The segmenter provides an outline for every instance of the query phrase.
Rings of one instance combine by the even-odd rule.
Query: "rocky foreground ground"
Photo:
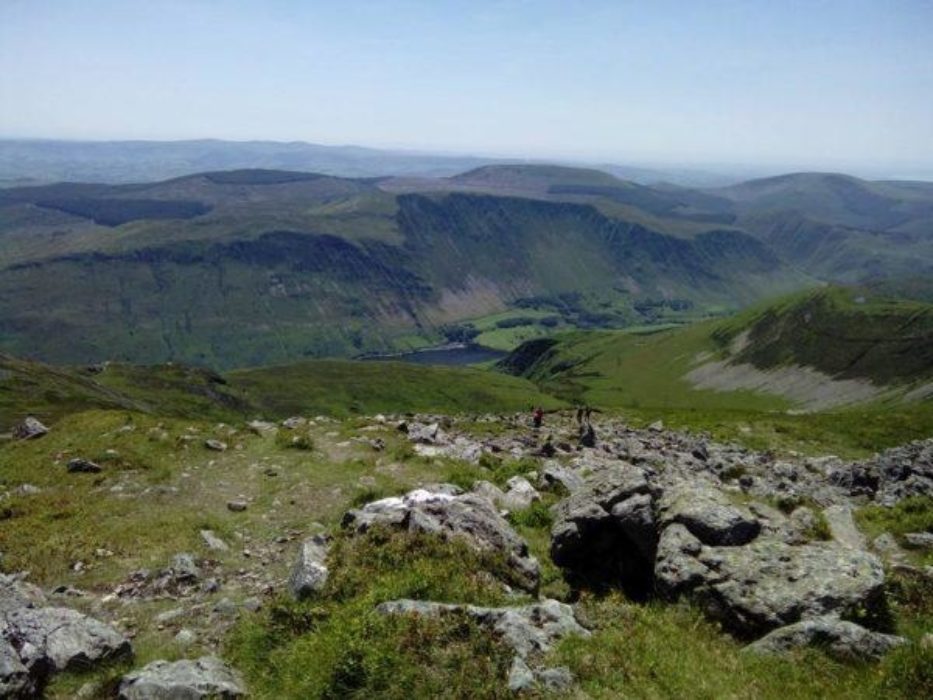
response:
[[[265,556],[288,558],[287,578],[258,569],[239,572],[241,579],[254,579],[257,595],[240,603],[248,609],[282,590],[299,599],[322,595],[329,575],[328,553],[333,536],[354,537],[378,528],[455,538],[503,563],[502,586],[537,600],[504,607],[484,607],[448,601],[384,600],[377,607],[385,615],[427,616],[465,615],[515,652],[505,684],[514,691],[568,690],[575,682],[568,668],[548,666],[545,655],[562,637],[589,635],[586,620],[578,619],[573,603],[579,590],[622,590],[632,600],[688,601],[746,645],[747,653],[772,654],[814,645],[839,659],[873,662],[906,641],[893,634],[885,596],[886,574],[896,569],[920,578],[933,579],[933,567],[916,565],[893,537],[884,534],[869,541],[856,526],[853,510],[869,503],[891,508],[908,498],[933,496],[933,440],[909,444],[856,463],[833,457],[776,456],[665,429],[660,422],[642,430],[602,416],[589,431],[569,415],[549,415],[540,431],[531,428],[525,418],[489,416],[465,421],[445,416],[378,416],[357,425],[347,443],[381,453],[389,436],[406,441],[423,460],[458,460],[482,466],[492,458],[528,459],[528,473],[513,476],[503,487],[482,479],[469,487],[424,481],[419,488],[347,509],[337,528],[297,543],[285,538]],[[21,574],[0,576],[0,697],[29,697],[38,693],[53,674],[132,657],[132,639],[112,623],[71,609],[61,591],[42,591]],[[208,605],[224,577],[210,558],[180,553],[160,571],[127,571],[125,580],[103,598],[170,598],[177,607],[162,614],[162,624],[193,608],[222,617],[238,606],[225,597]],[[240,697],[249,691],[235,670],[212,655],[179,661],[155,661],[125,675],[117,691],[121,698]],[[540,563],[505,515],[532,507],[544,497],[553,502],[550,557],[570,584],[562,601],[539,596]],[[294,430],[307,422],[297,417],[279,425],[254,420],[249,429],[258,435]],[[224,551],[230,546],[210,530],[201,533],[207,551]],[[931,532],[908,533],[907,541],[920,551],[933,545]],[[32,422],[16,431],[19,439],[41,439],[44,433]],[[81,459],[68,461],[68,472],[94,472],[98,465]],[[224,452],[228,444],[209,438],[203,449]],[[246,500],[230,499],[229,510],[252,507]]]

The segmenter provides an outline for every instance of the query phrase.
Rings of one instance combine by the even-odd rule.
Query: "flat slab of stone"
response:
[[[220,699],[225,700],[244,697],[247,691],[239,676],[229,667],[216,657],[208,656],[195,660],[183,660],[174,662],[156,661],[126,675],[120,684],[119,695],[120,700],[198,700],[202,698]]]
[[[767,654],[779,654],[805,647],[818,647],[834,658],[841,661],[878,661],[886,654],[895,648],[906,643],[905,639],[898,636],[874,632],[854,623],[833,618],[820,618],[799,622],[776,630],[746,647],[745,651],[752,653]]]

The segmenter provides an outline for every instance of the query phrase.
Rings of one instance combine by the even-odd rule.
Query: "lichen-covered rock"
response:
[[[4,614],[21,608],[42,606],[46,604],[46,597],[39,588],[23,580],[20,576],[14,575],[0,574],[0,618]]]
[[[539,476],[538,482],[539,488],[547,490],[553,490],[558,487],[562,488],[571,493],[583,487],[585,483],[584,478],[575,471],[562,466],[559,462],[553,461],[548,461],[544,465]]]
[[[22,662],[19,655],[10,643],[0,636],[0,698],[22,698],[35,696],[36,686],[33,676]]]
[[[871,631],[855,623],[834,618],[817,618],[803,621],[777,629],[745,648],[749,653],[770,654],[778,654],[805,647],[818,647],[834,658],[841,661],[877,661],[890,651],[907,642],[903,637]]]
[[[890,449],[862,462],[837,466],[829,472],[829,482],[844,489],[851,495],[867,496],[882,505],[893,506],[905,498],[913,496],[933,496],[933,438],[922,441],[917,441]]]
[[[460,539],[478,551],[503,554],[517,585],[529,591],[538,590],[539,568],[537,560],[530,555],[527,544],[501,516],[487,499],[472,493],[453,495],[458,489],[451,487],[434,490],[419,489],[408,493],[401,497],[392,497],[369,503],[362,508],[349,511],[343,517],[343,527],[361,533],[376,523],[413,532],[421,532]]]
[[[322,590],[327,580],[329,572],[325,563],[329,546],[329,541],[325,536],[317,535],[304,541],[301,546],[298,557],[291,572],[288,582],[288,588],[291,595],[298,600],[304,599]]]
[[[687,595],[738,636],[753,637],[804,619],[833,615],[845,618],[858,615],[879,616],[883,613],[883,594],[884,574],[880,561],[869,553],[830,542],[823,542],[794,546],[777,539],[760,539],[744,546],[707,547],[677,523],[666,528],[661,538],[655,571],[659,590],[671,599]]]
[[[119,700],[198,700],[202,698],[225,700],[244,697],[247,689],[237,674],[220,660],[215,657],[208,656],[195,660],[183,660],[174,662],[160,661],[153,662],[141,669],[127,674],[122,680],[119,691]]]
[[[620,585],[632,596],[643,597],[650,592],[654,564],[653,558],[657,543],[652,504],[657,490],[649,483],[644,470],[629,464],[617,462],[596,472],[578,489],[554,507],[555,518],[551,533],[551,556],[556,564],[567,569],[569,574],[591,582]]]
[[[51,671],[76,670],[85,669],[98,662],[128,657],[133,653],[130,642],[112,627],[71,609],[47,607],[43,608],[22,608],[6,614],[3,635],[19,652],[22,661],[27,668],[44,660],[48,660]],[[29,658],[23,659],[23,649],[30,649]]]
[[[660,501],[660,514],[662,526],[672,523],[680,523],[702,542],[708,545],[741,545],[751,541],[759,534],[761,527],[756,518],[746,509],[732,504],[724,493],[698,480],[680,482],[666,489]]]

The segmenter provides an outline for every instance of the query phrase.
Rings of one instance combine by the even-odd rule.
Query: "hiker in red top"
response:
[[[539,429],[542,425],[544,414],[543,409],[539,406],[534,409],[533,414],[533,425],[535,429]]]

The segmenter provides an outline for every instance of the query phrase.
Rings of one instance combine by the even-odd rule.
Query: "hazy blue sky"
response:
[[[217,138],[290,140],[537,157],[571,157],[628,162],[773,164],[827,168],[866,167],[933,170],[933,0],[861,0],[545,1],[523,0],[326,2],[287,0],[0,0],[0,135],[105,139]]]

